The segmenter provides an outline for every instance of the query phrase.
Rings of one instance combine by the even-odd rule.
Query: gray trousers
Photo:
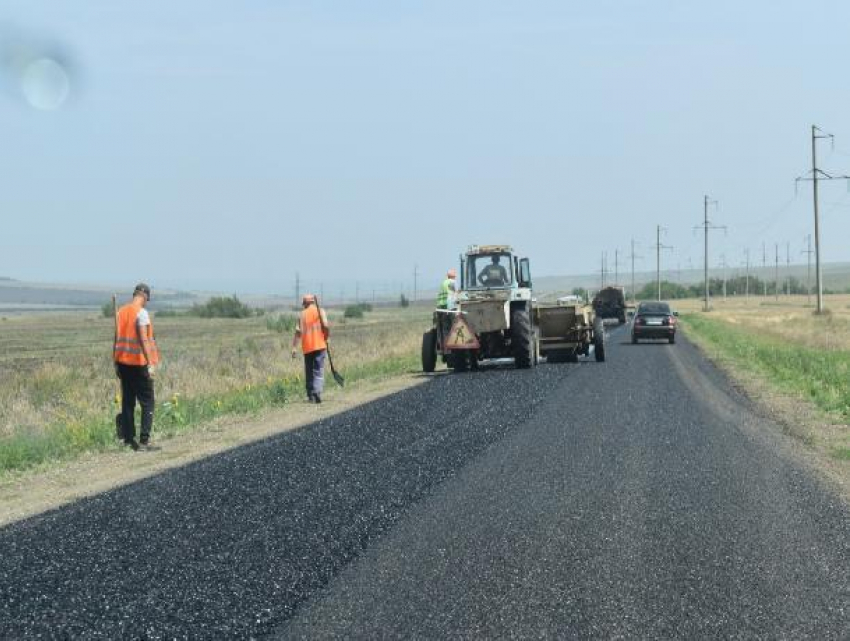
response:
[[[304,355],[306,392],[309,398],[314,395],[322,395],[324,388],[324,369],[326,358],[326,350],[319,350]]]

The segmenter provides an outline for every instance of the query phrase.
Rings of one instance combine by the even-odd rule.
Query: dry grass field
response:
[[[47,460],[69,457],[80,451],[113,447],[112,418],[117,410],[119,385],[111,366],[112,319],[89,313],[55,313],[13,316],[0,321],[0,470],[21,469]],[[289,349],[292,333],[274,331],[267,316],[244,319],[204,319],[193,317],[153,318],[163,359],[156,378],[157,412],[155,435],[174,433],[224,414],[244,412],[303,399],[302,359],[291,359]],[[343,319],[340,313],[331,312],[332,346],[335,364],[348,381],[392,375],[417,369],[421,333],[428,327],[430,310],[423,309],[378,308],[361,319]]]
[[[850,351],[850,295],[830,295],[825,298],[826,314],[820,317],[814,314],[814,296],[809,303],[806,296],[780,296],[778,301],[773,297],[752,297],[747,301],[741,297],[719,298],[712,299],[709,317],[791,343],[829,351]],[[673,306],[683,313],[697,312],[703,310],[702,300],[673,301]]]

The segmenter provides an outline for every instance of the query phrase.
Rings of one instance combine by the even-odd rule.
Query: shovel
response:
[[[115,363],[114,358],[115,354],[114,350],[117,343],[118,333],[118,320],[117,311],[116,294],[112,294],[112,309],[114,321],[114,331],[113,354],[113,364]],[[116,436],[118,440],[123,440],[124,436],[123,433],[122,418],[122,414],[120,411],[115,417]]]
[[[327,353],[330,369],[334,379],[339,386],[343,387],[345,382],[344,377],[338,373],[334,366],[329,344],[327,347]],[[319,305],[318,297],[316,297],[316,304],[319,315],[320,323],[322,324],[322,328],[327,334],[327,328],[322,317],[322,311]]]

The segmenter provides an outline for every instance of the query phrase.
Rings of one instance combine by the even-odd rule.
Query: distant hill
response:
[[[9,308],[56,309],[95,308],[110,300],[113,290],[108,287],[31,283],[5,278],[0,278],[0,307]],[[156,292],[155,301],[152,301],[152,307],[180,307],[190,305],[198,300],[198,296],[190,292],[162,290]],[[123,296],[127,292],[118,292]]]
[[[539,293],[569,293],[574,287],[595,290],[600,287],[600,273],[558,276],[543,276],[534,278],[534,288]],[[822,267],[825,288],[843,291],[850,287],[850,263],[825,263]],[[704,277],[703,269],[670,270],[662,269],[661,279],[688,285],[702,282]],[[790,275],[805,283],[807,278],[807,265],[792,264],[789,269],[783,264],[779,264],[779,277],[780,281]],[[772,283],[776,275],[775,266],[768,265],[766,268],[751,266],[749,274]],[[653,271],[635,272],[635,285],[638,290],[647,283],[655,281],[657,274]],[[631,271],[620,271],[616,284],[630,288],[631,284]],[[725,269],[727,277],[746,274],[744,265]],[[722,278],[725,270],[718,268],[709,269],[709,278]],[[606,285],[614,284],[614,273],[606,275]],[[814,265],[811,269],[811,282],[814,287]]]

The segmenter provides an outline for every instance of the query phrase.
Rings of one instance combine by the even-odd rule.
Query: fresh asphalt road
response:
[[[777,443],[776,427],[759,415],[689,343],[628,345],[623,327],[610,331],[607,363],[545,364],[530,372],[504,369],[432,377],[427,383],[335,417],[134,484],[0,530],[0,638],[248,638],[545,637],[568,638],[850,638],[850,509]]]

